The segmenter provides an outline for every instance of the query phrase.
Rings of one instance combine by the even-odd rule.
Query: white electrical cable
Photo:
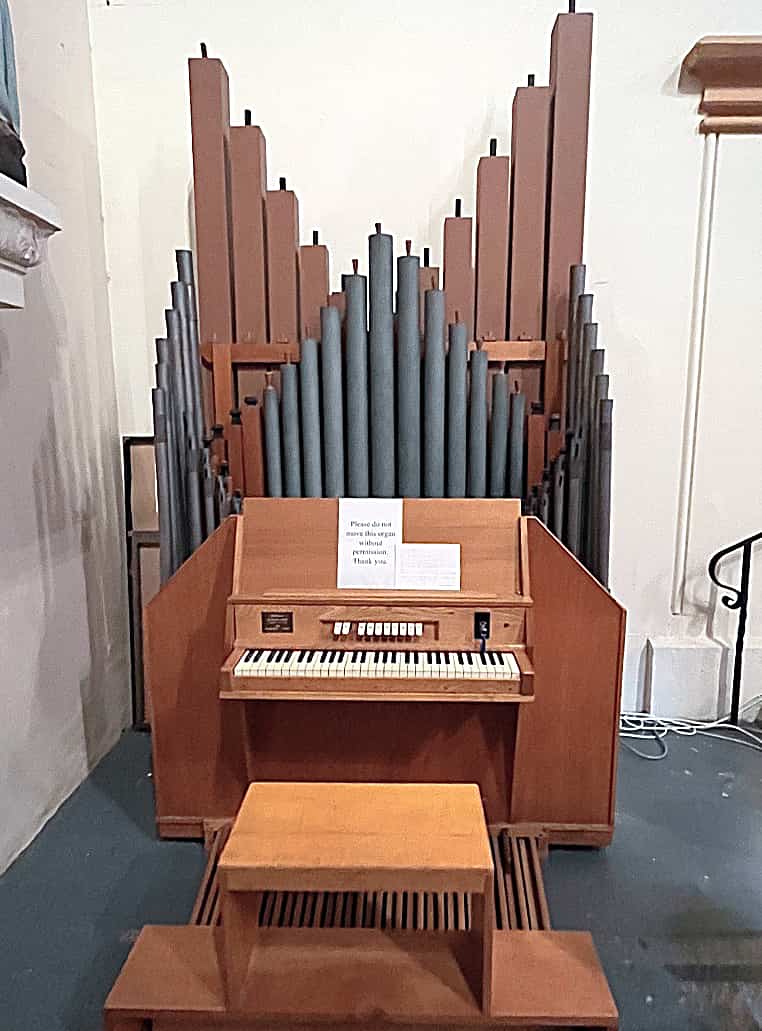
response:
[[[680,736],[687,737],[699,735],[732,742],[762,752],[762,737],[749,729],[729,724],[727,715],[717,720],[694,720],[675,718],[660,717],[641,712],[622,712],[620,716],[620,734],[623,746],[641,758],[653,761],[663,760],[668,753],[667,735],[671,733]],[[660,750],[657,754],[646,753],[628,744],[624,739],[639,740],[654,740],[659,744]],[[762,702],[762,695],[758,695],[744,703],[741,708],[742,712],[747,710]],[[714,732],[720,728],[750,739],[746,740]]]

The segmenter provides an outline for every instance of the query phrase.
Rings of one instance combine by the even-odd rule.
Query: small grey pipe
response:
[[[421,493],[421,356],[419,302],[419,272],[420,264],[418,256],[407,254],[397,258],[397,375],[398,397],[397,434],[398,483],[399,494],[404,497],[419,497]]]
[[[324,306],[320,308],[321,330],[321,358],[325,484],[325,494],[329,497],[342,497],[345,492],[343,388],[340,314],[334,306]]]
[[[425,337],[423,404],[423,493],[425,497],[443,497],[445,493],[445,358],[444,343],[445,321],[445,296],[443,290],[431,289],[424,293]]]
[[[302,342],[300,366],[300,394],[303,461],[303,481],[304,497],[321,497],[323,493],[321,431],[320,412],[320,394],[317,343],[314,339],[308,338]]]
[[[156,469],[159,524],[160,558],[160,576],[162,585],[166,583],[172,574],[171,513],[170,501],[164,392],[159,388],[152,388],[152,400],[154,431],[154,446]]]
[[[394,364],[393,275],[392,236],[381,232],[380,222],[369,238],[369,301],[370,329],[369,333],[370,389],[371,484],[373,497],[393,497],[395,493],[395,409]]]
[[[508,377],[503,371],[493,374],[492,383],[492,402],[490,426],[490,465],[489,492],[491,497],[504,497],[506,490],[506,479],[509,419],[508,410]]]
[[[613,418],[613,400],[603,399],[600,403],[598,418],[598,432],[600,452],[599,464],[599,487],[600,503],[597,536],[598,578],[602,585],[608,588],[609,584],[610,521],[611,515],[612,428]]]
[[[279,404],[278,394],[272,385],[268,385],[264,390],[263,403],[267,481],[267,488],[269,497],[283,497],[281,438]]]
[[[523,498],[524,463],[524,450],[526,399],[523,393],[516,391],[510,394],[509,464],[508,485],[508,495],[513,498]]]
[[[467,358],[468,352],[467,327],[465,323],[459,322],[449,326],[448,378],[447,382],[448,398],[447,431],[447,493],[449,497],[465,497],[467,482]]]
[[[342,281],[346,296],[345,334],[346,340],[346,410],[348,495],[352,497],[367,497],[370,489],[369,470],[369,445],[368,410],[369,406],[368,379],[367,300],[367,278],[355,273],[342,276]]]
[[[281,405],[283,464],[285,492],[286,497],[299,497],[302,493],[301,462],[301,437],[299,421],[298,369],[295,364],[287,363],[280,366],[281,382]]]
[[[467,488],[469,497],[482,497],[486,496],[487,460],[487,386],[488,356],[485,350],[473,350],[470,356],[469,424]]]

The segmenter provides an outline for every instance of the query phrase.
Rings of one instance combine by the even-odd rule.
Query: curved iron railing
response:
[[[740,698],[743,649],[747,618],[752,550],[754,543],[762,539],[761,531],[717,552],[711,559],[708,566],[708,574],[713,583],[720,589],[729,593],[721,596],[722,604],[731,610],[739,611],[734,661],[730,721],[734,725],[738,725]],[[740,586],[736,587],[723,583],[717,576],[716,571],[720,560],[742,548],[741,575]]]

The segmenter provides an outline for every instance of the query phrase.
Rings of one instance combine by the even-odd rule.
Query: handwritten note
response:
[[[395,550],[402,540],[402,499],[360,499],[340,498],[339,504],[337,588],[348,588],[391,589],[395,587]]]
[[[451,590],[456,591],[460,590],[460,544],[446,544],[400,543],[396,550],[395,587],[400,590]]]

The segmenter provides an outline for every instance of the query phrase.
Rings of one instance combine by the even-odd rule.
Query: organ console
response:
[[[246,498],[240,516],[230,518],[180,569],[146,609],[144,650],[153,706],[154,769],[159,833],[168,836],[201,836],[209,822],[233,818],[249,781],[277,780],[473,782],[479,784],[489,820],[540,825],[551,842],[605,844],[613,831],[614,762],[624,615],[618,604],[535,518],[523,517],[518,499],[404,499],[403,540],[410,543],[452,543],[461,547],[460,590],[345,589],[337,587],[338,500]]]

